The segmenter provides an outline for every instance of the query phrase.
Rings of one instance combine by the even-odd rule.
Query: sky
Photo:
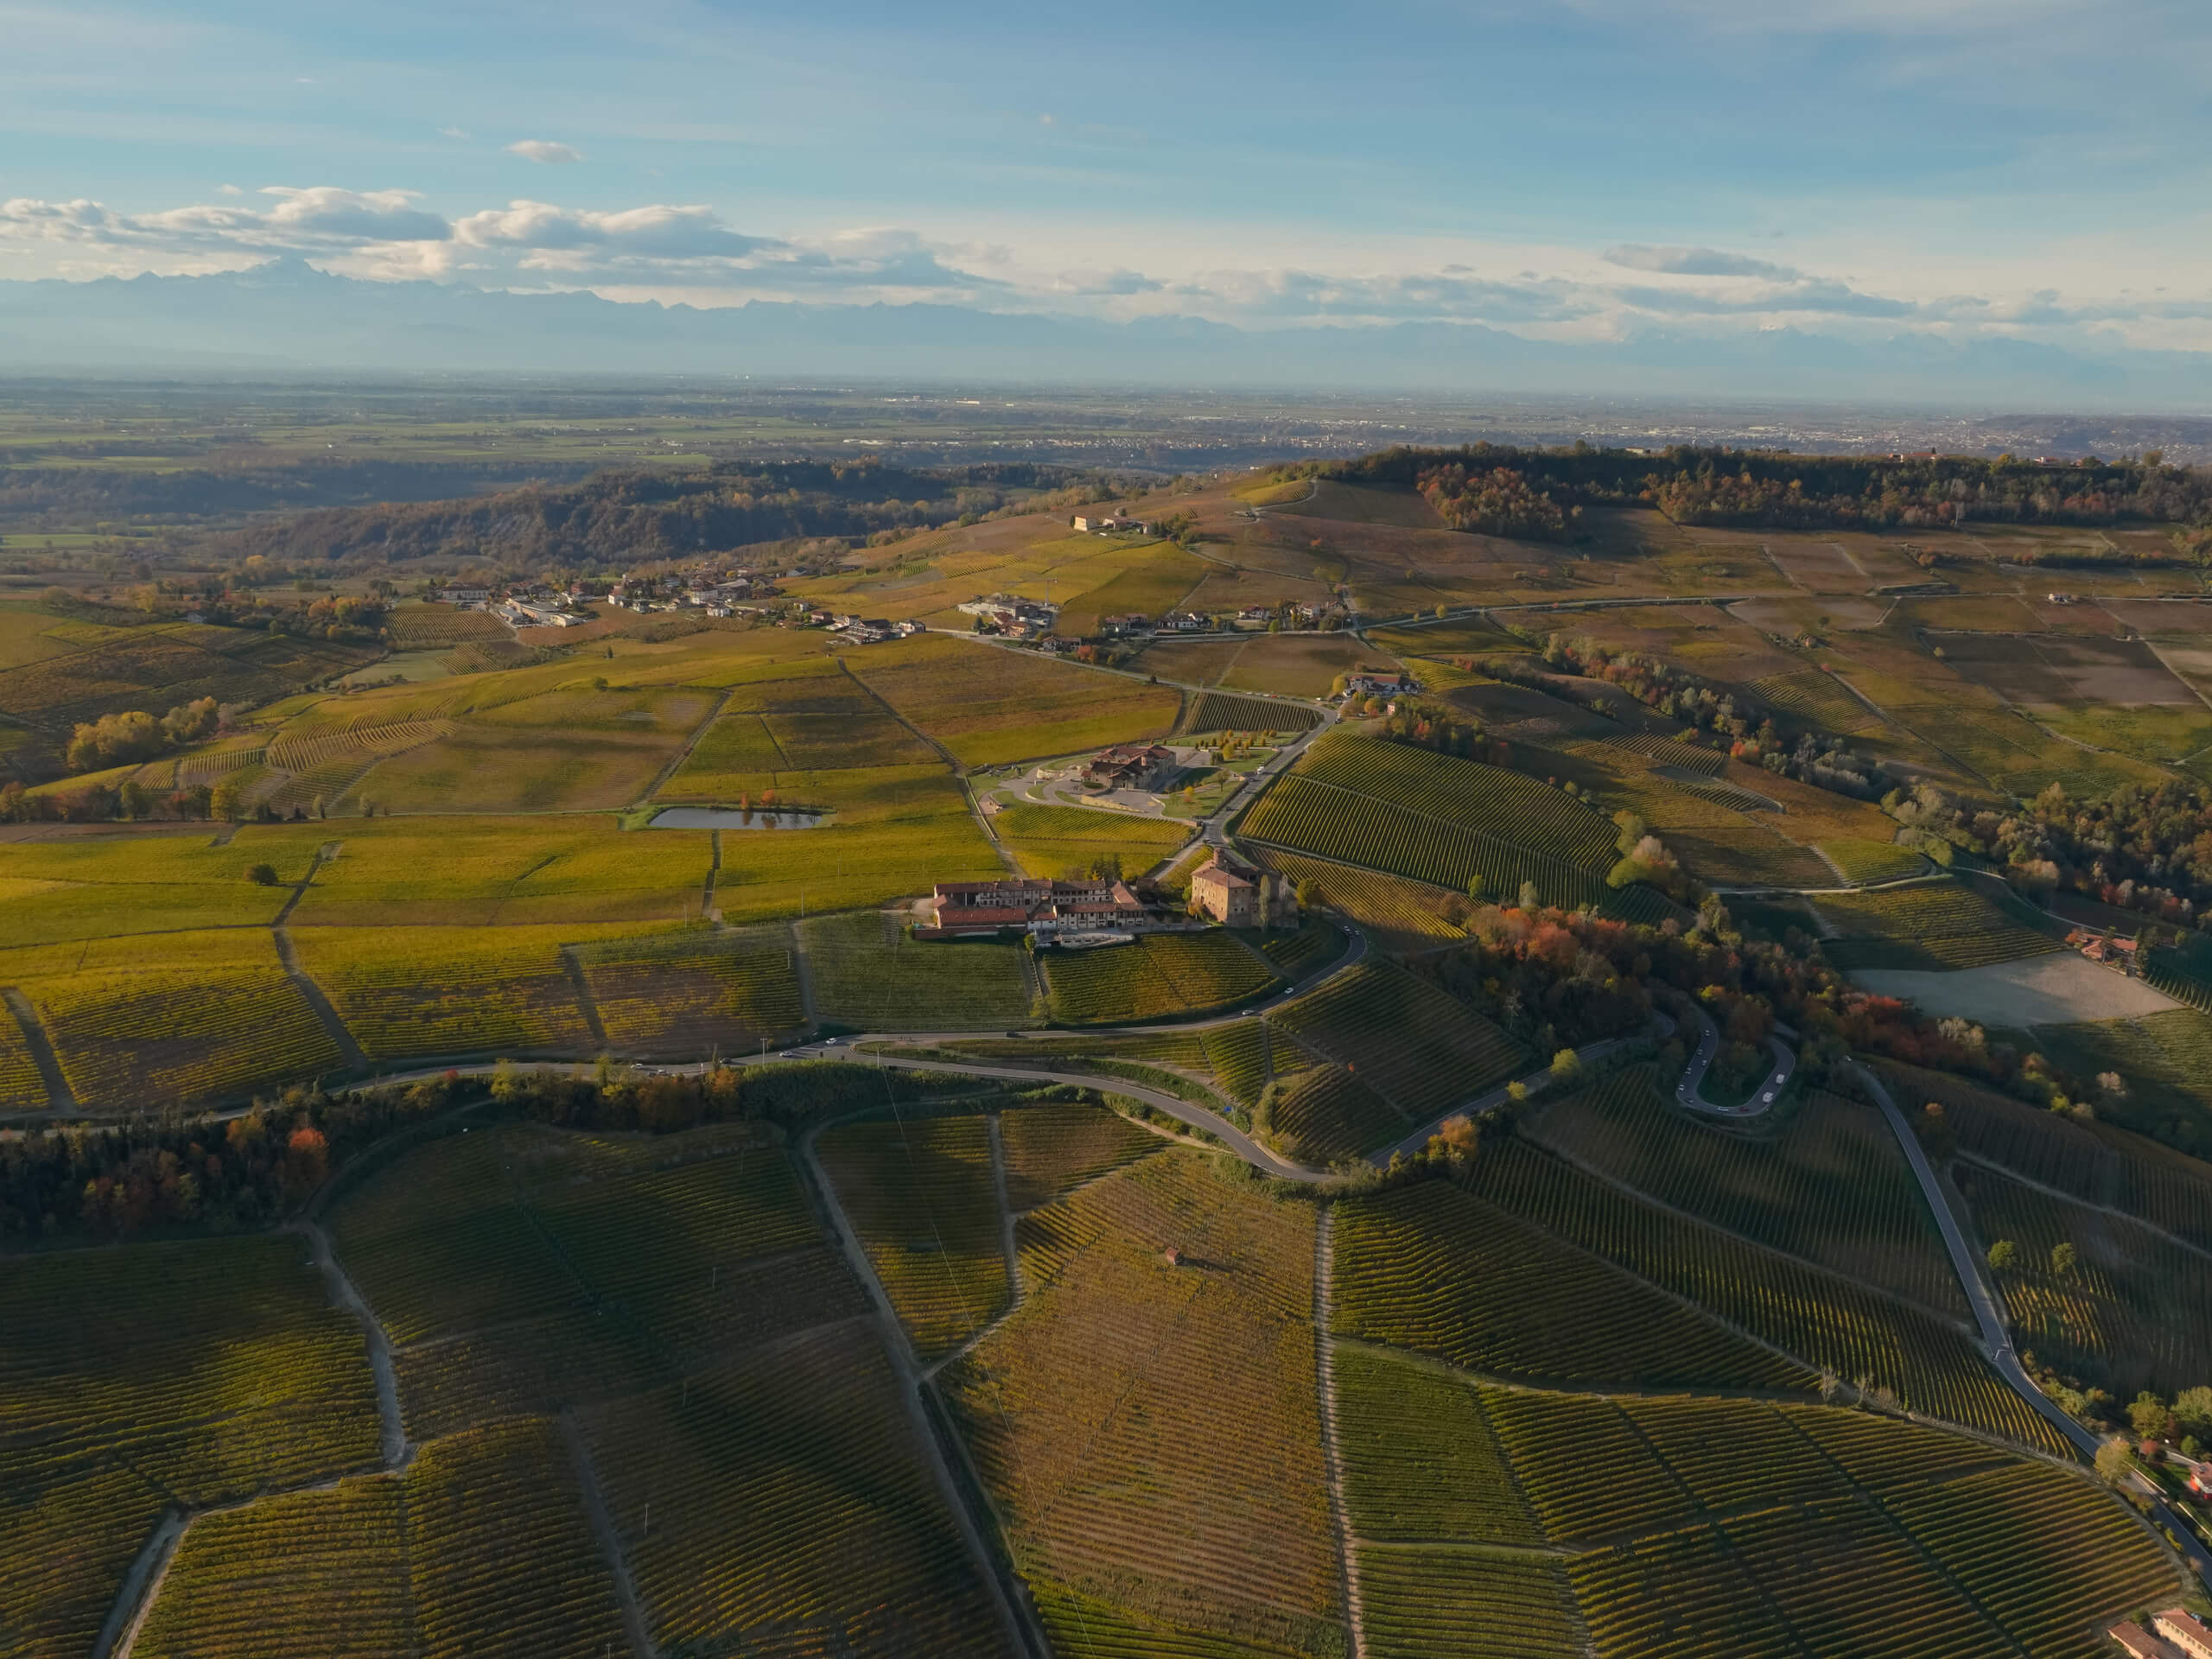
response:
[[[2014,337],[2084,350],[2212,349],[2212,10],[2199,0],[1370,0],[1357,7],[1287,0],[1070,6],[1053,0],[742,4],[717,0],[178,4],[0,0],[0,279],[209,272],[294,253],[340,274],[724,306],[753,298],[937,302],[1109,318],[1188,315],[1263,328],[1445,319],[1548,339],[1598,340],[1795,327],[1842,334]]]

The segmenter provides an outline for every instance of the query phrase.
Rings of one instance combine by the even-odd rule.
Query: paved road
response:
[[[1934,1167],[1905,1117],[1881,1081],[1870,1070],[1853,1061],[1852,1068],[1884,1114],[1922,1189],[1967,1298],[1988,1358],[2007,1384],[2087,1458],[2093,1459],[2101,1443],[2100,1437],[2071,1416],[2043,1392],[2021,1363],[1993,1292],[1982,1274],[1982,1261],[1971,1245],[1939,1184]],[[2212,1581],[2212,1554],[2144,1478],[2138,1476],[2133,1484],[2139,1492],[2150,1498],[2153,1513],[2181,1543],[2183,1553],[2200,1576]]]
[[[1217,809],[1199,824],[1199,836],[1210,847],[1229,849],[1226,824],[1270,782],[1289,768],[1309,746],[1340,719],[1340,710],[1334,705],[1300,704],[1303,707],[1317,707],[1323,716],[1319,723],[1279,749],[1274,756],[1252,772],[1243,786],[1228,797]]]
[[[1688,1109],[1715,1116],[1734,1118],[1758,1116],[1772,1108],[1795,1070],[1796,1055],[1778,1036],[1768,1038],[1773,1061],[1768,1074],[1744,1103],[1728,1107],[1712,1102],[1701,1092],[1705,1076],[1718,1051],[1719,1034],[1716,1023],[1694,1001],[1684,998],[1683,1007],[1700,1032],[1698,1046],[1677,1087],[1678,1102]]]

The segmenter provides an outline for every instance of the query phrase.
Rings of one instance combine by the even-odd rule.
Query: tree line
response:
[[[1424,490],[1427,480],[1452,480],[1446,495],[1466,494],[1475,481],[1510,475],[1511,484],[1494,484],[1499,505],[1544,499],[1563,515],[1586,505],[1649,505],[1687,524],[1807,529],[1945,528],[1975,521],[2098,524],[2132,521],[2199,524],[2212,521],[2212,474],[2167,465],[2157,450],[2136,460],[2048,464],[2012,457],[1809,455],[1716,446],[1676,445],[1652,454],[1578,444],[1552,448],[1479,443],[1452,449],[1395,448],[1351,461],[1304,464],[1283,473]],[[1535,524],[1540,532],[1550,514],[1540,512]]]

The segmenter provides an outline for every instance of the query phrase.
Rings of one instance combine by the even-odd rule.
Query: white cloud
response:
[[[464,141],[468,139],[473,136],[468,130],[454,126],[445,126],[438,130],[440,136],[452,140]]]
[[[1799,273],[1789,268],[1750,257],[1706,247],[1624,245],[1610,249],[1602,257],[1607,263],[1628,269],[1655,273],[1707,276],[1755,276],[1784,280],[1794,279]]]
[[[580,152],[568,144],[552,141],[534,139],[519,141],[505,146],[505,152],[540,164],[558,165],[579,163],[584,159]]]
[[[241,188],[233,184],[226,183],[218,187],[218,193],[226,196],[242,196],[245,193]]]
[[[1618,339],[1651,331],[1719,335],[1795,326],[1870,338],[1929,329],[1961,340],[2127,340],[2212,349],[2212,289],[2200,281],[2118,292],[2100,284],[2101,264],[2036,266],[2036,283],[2005,283],[2003,264],[1974,270],[1877,259],[1875,282],[1816,273],[1809,253],[1790,265],[1700,246],[1620,245],[1599,256],[1569,247],[1439,240],[1196,243],[1084,234],[1038,242],[1015,225],[965,226],[1013,233],[959,242],[898,226],[866,226],[773,235],[737,226],[706,203],[652,203],[612,211],[526,199],[448,216],[409,190],[271,185],[163,210],[126,213],[95,200],[0,201],[0,249],[10,273],[81,277],[235,270],[288,255],[343,275],[387,281],[430,278],[526,290],[588,290],[614,297],[712,306],[770,299],[817,302],[928,302],[1115,320],[1184,315],[1267,328],[1459,321],[1543,339]],[[1093,263],[1100,245],[1141,252],[1126,266]],[[1828,257],[1857,264],[1866,252],[1854,245]]]

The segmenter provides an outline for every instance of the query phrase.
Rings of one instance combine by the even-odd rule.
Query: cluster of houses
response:
[[[2113,1624],[2106,1634],[2133,1659],[2212,1659],[2212,1626],[2191,1611],[2177,1606],[2153,1614],[2150,1631],[2131,1619]]]
[[[2139,972],[2139,941],[2135,938],[2075,928],[2067,934],[2065,944],[2088,959],[2131,975]]]
[[[1103,514],[1078,514],[1071,518],[1071,528],[1079,532],[1103,534],[1130,531],[1144,534],[1151,534],[1155,527],[1152,523],[1134,518],[1113,510]]]
[[[740,601],[772,597],[778,590],[767,578],[738,574],[722,576],[702,571],[683,578],[626,575],[617,579],[580,579],[560,589],[541,582],[496,587],[463,583],[449,584],[427,595],[460,608],[487,610],[518,627],[572,626],[586,620],[575,608],[586,602],[641,613],[702,609],[709,617],[728,617],[752,608]]]
[[[1408,673],[1363,668],[1345,677],[1345,696],[1380,696],[1394,697],[1417,694],[1421,689],[1418,681]]]
[[[925,906],[931,919],[913,931],[918,940],[951,940],[1025,933],[1044,944],[1074,942],[1114,943],[1143,932],[1188,929],[1193,912],[1215,923],[1233,927],[1294,927],[1298,922],[1296,893],[1285,878],[1252,868],[1218,851],[1191,879],[1191,908],[1179,911],[1153,888],[1120,878],[1007,878],[938,883]]]
[[[976,619],[979,628],[986,626],[1008,637],[1017,639],[1041,638],[1050,632],[1058,616],[1057,606],[1002,592],[962,603],[957,607],[959,613]]]
[[[894,621],[880,619],[868,619],[851,614],[838,613],[829,616],[828,624],[831,630],[858,644],[869,644],[907,637],[925,631],[922,623],[910,620]]]

